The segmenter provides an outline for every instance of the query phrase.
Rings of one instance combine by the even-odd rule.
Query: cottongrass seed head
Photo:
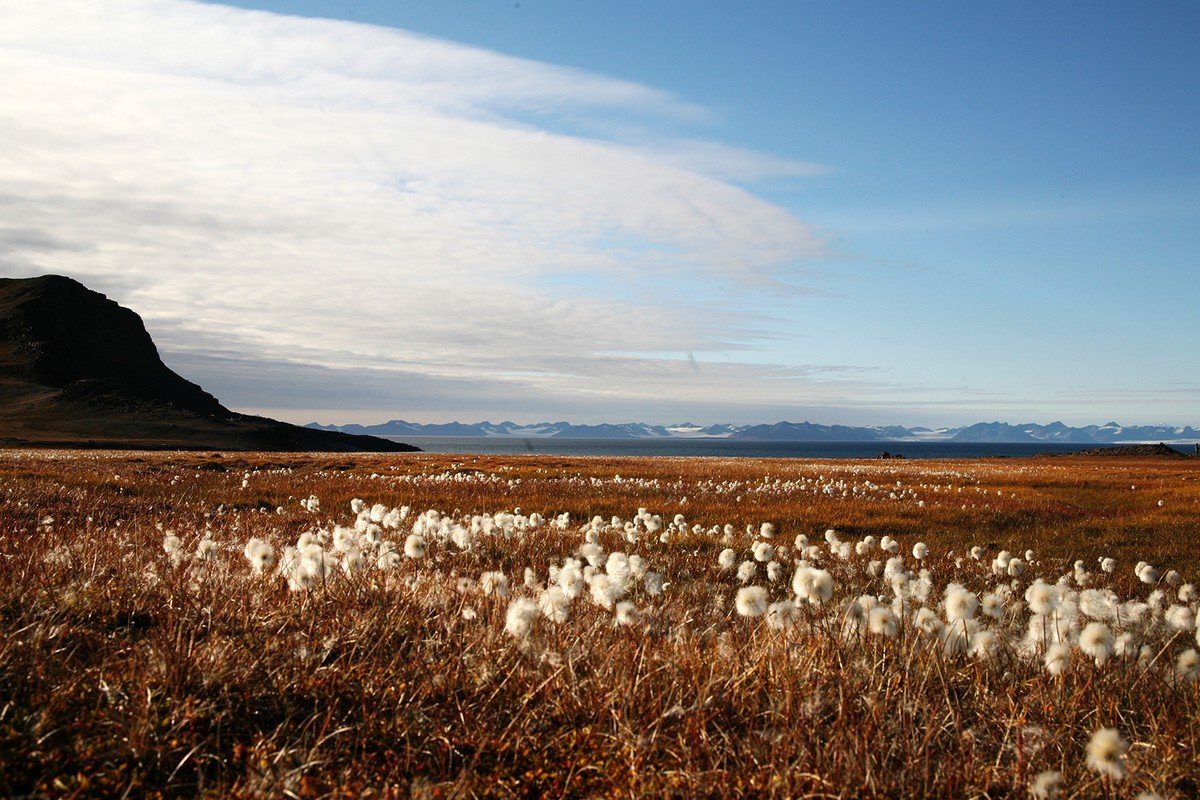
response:
[[[1115,781],[1122,780],[1126,774],[1125,755],[1128,748],[1128,743],[1115,728],[1100,728],[1095,731],[1086,747],[1086,759],[1088,767],[1103,776]]]
[[[752,618],[761,616],[767,611],[768,597],[766,589],[760,586],[747,586],[739,589],[735,599],[735,607],[739,615]]]

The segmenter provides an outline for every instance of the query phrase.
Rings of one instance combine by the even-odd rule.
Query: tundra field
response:
[[[1200,566],[1200,459],[1041,458],[1024,460],[850,461],[484,457],[413,454],[378,456],[0,451],[0,793],[8,796],[417,797],[1195,797],[1200,795],[1200,664],[1196,614]]]

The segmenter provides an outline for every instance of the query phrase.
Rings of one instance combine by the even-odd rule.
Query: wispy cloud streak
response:
[[[58,0],[44,3],[0,2],[0,106],[0,216],[0,268],[6,275],[58,271],[109,287],[115,298],[136,308],[172,353],[212,354],[214,337],[244,359],[396,372],[395,405],[403,407],[405,375],[480,382],[498,374],[529,389],[639,398],[665,374],[686,394],[735,401],[748,389],[777,400],[801,395],[807,372],[749,365],[705,371],[690,367],[685,354],[733,353],[769,333],[762,324],[700,313],[677,297],[624,296],[612,291],[550,292],[554,276],[607,276],[610,288],[627,274],[654,275],[657,283],[758,287],[796,276],[805,259],[824,247],[806,224],[742,186],[766,177],[808,175],[819,168],[698,139],[710,112],[653,88],[393,30],[345,22],[305,19],[176,0],[122,0],[104,4]],[[672,371],[648,355],[678,352],[683,369]],[[594,135],[574,134],[590,120]]]

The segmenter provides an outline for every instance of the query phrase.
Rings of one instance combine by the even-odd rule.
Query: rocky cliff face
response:
[[[79,398],[117,396],[163,404],[201,414],[226,417],[231,414],[212,395],[165,367],[138,314],[75,281],[61,276],[46,276],[32,279],[0,279],[0,346],[9,345],[6,359],[0,360],[0,367],[37,385],[67,390],[68,394]]]
[[[138,315],[74,280],[56,275],[27,279],[0,279],[0,438],[9,444],[206,449],[346,451],[396,451],[416,448],[373,437],[307,429],[269,419],[238,414],[223,407],[215,397],[167,368]]]

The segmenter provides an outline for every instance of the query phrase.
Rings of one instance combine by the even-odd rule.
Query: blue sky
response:
[[[1195,4],[711,2],[246,2],[228,6],[161,0],[120,0],[121,14],[102,15],[70,1],[15,6],[0,53],[31,79],[1,109],[25,124],[0,129],[1,152],[29,151],[0,194],[22,200],[3,271],[73,273],[142,312],[169,362],[233,406],[300,421],[479,418],[754,422],[787,419],[856,423],[957,424],[985,420],[1198,424],[1200,386],[1200,7]],[[68,128],[79,135],[56,152],[45,132]]]

